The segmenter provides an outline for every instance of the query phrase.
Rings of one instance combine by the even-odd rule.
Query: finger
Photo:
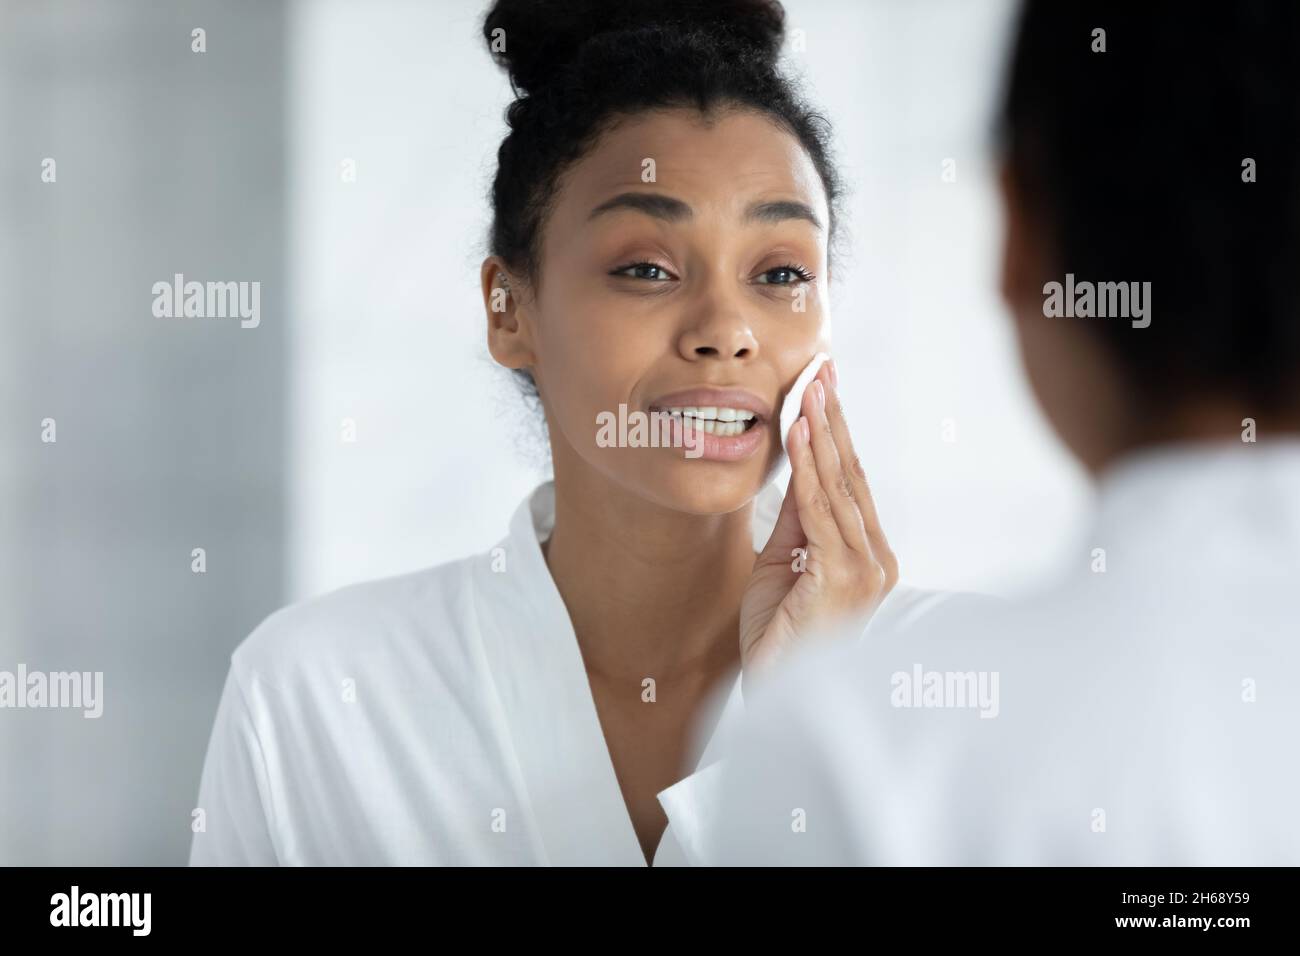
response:
[[[792,469],[792,480],[799,521],[808,545],[831,552],[838,551],[845,546],[831,510],[831,502],[820,482],[809,438],[810,428],[806,417],[801,417],[791,430],[787,449]]]
[[[850,549],[870,554],[870,547],[863,520],[854,495],[853,485],[842,466],[826,411],[826,390],[821,377],[814,380],[805,397],[805,409],[811,428],[811,444],[820,482],[831,503],[831,510],[843,541]]]
[[[854,448],[849,427],[839,392],[837,378],[831,362],[822,368],[825,373],[823,385],[827,387],[826,412],[843,469],[849,478],[872,550],[879,557],[891,552],[880,522],[874,498],[862,463]]]
[[[794,476],[792,472],[789,480],[772,533],[763,549],[762,556],[767,557],[774,555],[784,560],[791,550],[802,546],[807,542],[799,520],[794,488]]]

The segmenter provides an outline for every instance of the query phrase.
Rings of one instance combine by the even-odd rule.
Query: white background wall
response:
[[[477,279],[488,221],[487,193],[510,91],[482,47],[477,3],[299,2],[294,12],[292,165],[295,312],[292,349],[291,590],[299,598],[355,580],[409,570],[489,547],[501,536],[519,499],[540,477],[518,447],[528,431],[510,384],[487,359]],[[836,354],[857,443],[874,483],[887,531],[913,584],[1007,592],[1061,551],[1086,507],[1087,488],[1030,401],[995,291],[1001,227],[992,186],[989,128],[1012,7],[1000,0],[790,0],[788,27],[804,31],[806,50],[788,56],[810,84],[811,97],[835,123],[839,156],[850,191],[845,224],[851,234],[834,293]],[[339,440],[343,416],[358,423],[355,445]],[[342,159],[356,159],[357,182],[340,183]],[[957,182],[941,181],[943,159],[956,159]],[[952,419],[957,441],[943,441],[944,419]]]
[[[218,697],[233,646],[285,597],[286,346],[285,81],[286,10],[284,3],[126,0],[52,0],[40,3],[0,1],[0,533],[0,670],[102,672],[102,716],[90,720],[69,709],[0,709],[0,864],[179,864],[187,859],[198,779]],[[226,319],[162,319],[152,315],[153,284],[179,272],[196,281],[260,281],[262,322],[253,330]],[[207,29],[208,52],[191,51],[191,29]],[[43,444],[41,422],[54,418],[57,442]],[[191,571],[195,547],[206,552],[206,573]],[[40,178],[45,157],[55,160],[55,182]]]

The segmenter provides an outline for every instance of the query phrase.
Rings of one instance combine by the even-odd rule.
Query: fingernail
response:
[[[810,443],[810,428],[809,423],[806,417],[801,417],[798,422],[798,427],[800,434],[800,440],[804,443]]]
[[[837,368],[833,359],[829,359],[827,363],[832,386],[838,389],[839,384]]]
[[[819,409],[824,409],[825,405],[825,390],[823,384],[818,380],[814,380],[814,393],[817,405]]]

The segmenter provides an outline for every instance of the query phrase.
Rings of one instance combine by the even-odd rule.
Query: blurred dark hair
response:
[[[538,282],[540,234],[561,174],[588,151],[602,132],[619,118],[658,108],[685,106],[707,113],[719,107],[738,106],[766,114],[800,141],[819,174],[827,195],[833,233],[840,184],[830,157],[830,124],[803,102],[795,86],[776,66],[784,33],[784,9],[776,0],[497,0],[485,17],[482,32],[491,52],[494,39],[504,38],[505,50],[491,54],[508,73],[517,96],[505,113],[510,130],[498,149],[498,164],[491,194],[493,213],[489,248],[514,271]]]
[[[999,127],[1012,180],[1033,220],[1046,228],[1058,281],[1069,271],[1082,281],[1151,281],[1152,323],[1144,329],[1116,319],[1084,319],[1103,340],[1132,386],[1157,409],[1203,393],[1228,395],[1272,409],[1297,407],[1300,362],[1300,151],[1300,5],[1290,0],[1203,5],[1157,0],[1082,3],[1071,0],[1028,0],[1023,9]],[[1243,182],[1243,159],[1255,160],[1257,182]],[[1105,52],[1092,52],[1093,29],[1105,30]]]

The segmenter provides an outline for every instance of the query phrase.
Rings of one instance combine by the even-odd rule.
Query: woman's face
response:
[[[824,189],[813,164],[796,139],[760,114],[736,110],[720,112],[710,121],[694,110],[676,109],[643,114],[621,122],[562,177],[541,238],[538,286],[516,297],[514,355],[531,368],[546,410],[557,477],[584,469],[664,507],[693,514],[722,514],[743,507],[766,484],[779,452],[779,401],[814,353],[828,347],[827,254],[828,209]],[[645,443],[670,435],[680,447],[630,447],[620,437],[619,420],[628,422],[627,439],[637,441],[636,415],[646,421]],[[715,419],[687,433],[674,415],[694,408],[696,419]]]

